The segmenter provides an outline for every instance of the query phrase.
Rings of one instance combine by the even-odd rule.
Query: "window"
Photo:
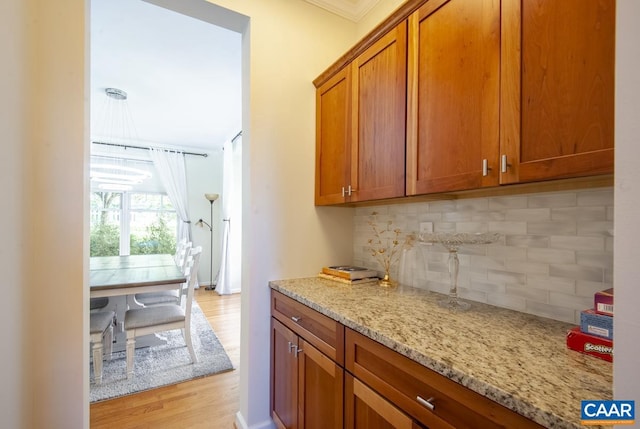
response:
[[[170,254],[175,253],[177,229],[177,217],[175,211],[166,195],[158,193],[92,191],[91,196],[91,213],[90,256],[110,256],[134,254]]]

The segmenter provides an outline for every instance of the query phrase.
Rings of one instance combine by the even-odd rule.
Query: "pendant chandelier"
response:
[[[102,128],[96,132],[100,139],[106,141],[100,143],[118,146],[137,141],[137,134],[127,100],[127,93],[121,89],[113,88],[106,88],[105,93],[107,97],[104,106],[101,124]],[[102,161],[98,163],[91,161],[90,176],[92,183],[97,183],[98,189],[109,191],[126,191],[152,177],[151,172],[125,165],[126,159],[112,159],[108,162]]]

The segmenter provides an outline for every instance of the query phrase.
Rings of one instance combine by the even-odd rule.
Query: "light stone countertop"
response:
[[[474,302],[470,310],[462,313],[453,313],[438,306],[436,301],[444,296],[416,288],[401,286],[394,289],[385,289],[376,284],[348,285],[319,278],[298,279],[271,281],[270,287],[371,338],[462,385],[515,411],[548,428],[580,428],[580,400],[594,399],[603,400],[612,399],[612,364],[608,362],[570,350],[566,346],[566,333],[573,325],[502,308]]]

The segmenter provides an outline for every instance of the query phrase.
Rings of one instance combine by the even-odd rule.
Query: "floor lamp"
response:
[[[201,219],[195,225],[202,227],[205,225],[209,228],[210,234],[210,283],[208,287],[205,287],[205,290],[214,290],[217,285],[214,285],[213,272],[213,230],[212,226],[213,222],[213,204],[218,198],[220,194],[210,193],[204,193],[205,197],[210,203],[210,222],[208,223]]]

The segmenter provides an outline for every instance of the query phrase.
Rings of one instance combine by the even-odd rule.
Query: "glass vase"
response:
[[[450,286],[449,293],[447,297],[438,301],[439,306],[455,311],[467,311],[471,305],[467,302],[459,300],[457,292],[457,285],[459,269],[458,249],[463,245],[476,245],[493,243],[499,239],[500,235],[496,233],[444,233],[422,233],[419,237],[420,241],[428,243],[439,243],[449,251],[448,263],[450,282]]]

